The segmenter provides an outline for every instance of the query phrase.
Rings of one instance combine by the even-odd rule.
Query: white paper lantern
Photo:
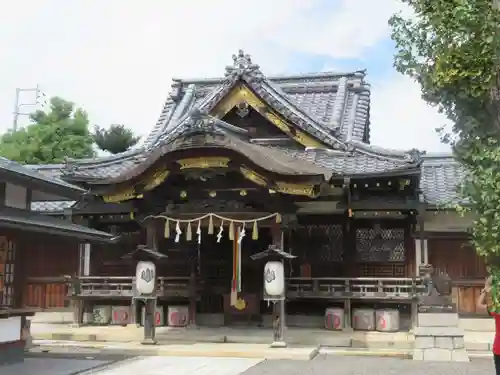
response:
[[[264,268],[264,280],[265,290],[266,294],[272,297],[279,297],[283,295],[285,291],[284,268],[282,262],[276,261],[267,262]]]
[[[153,293],[155,289],[156,269],[154,263],[147,261],[137,263],[136,272],[136,289],[139,294],[144,295],[148,295]]]

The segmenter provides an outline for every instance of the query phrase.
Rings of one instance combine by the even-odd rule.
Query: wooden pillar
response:
[[[155,315],[156,311],[157,299],[155,298],[149,298],[145,299],[144,320],[144,340],[140,343],[147,345],[152,345],[156,344],[155,335]],[[158,247],[157,234],[157,230],[156,221],[150,219],[146,224],[146,235],[147,247],[156,251],[157,251]]]
[[[87,324],[92,322],[93,312],[93,304],[89,301],[84,301],[79,298],[81,290],[81,281],[80,277],[90,276],[91,272],[90,263],[91,265],[91,247],[90,243],[78,243],[78,269],[76,269],[70,279],[71,299],[70,304],[73,311],[73,325],[77,327],[87,323]],[[71,209],[67,209],[65,212],[65,217],[67,221],[75,222]],[[85,219],[78,222],[79,225],[83,225],[89,227],[91,227],[89,219]]]
[[[189,283],[189,311],[188,309],[189,316],[188,325],[193,328],[196,327],[196,307],[198,296],[197,286],[196,267],[196,263],[192,260],[191,269]]]
[[[284,299],[274,304],[273,313],[273,317],[276,316],[279,322],[280,330],[279,337],[275,338],[275,342],[284,342],[284,330],[286,327],[286,294]],[[280,249],[284,250],[284,234],[281,225],[277,223],[273,223],[273,225],[271,229],[272,233],[272,239],[273,245],[275,245]],[[284,263],[284,260],[281,261]],[[285,288],[286,291],[286,285]]]
[[[13,271],[11,271],[13,274],[13,283],[14,289],[12,297],[12,308],[19,308],[23,306],[24,302],[23,300],[24,298],[27,286],[27,277],[26,266],[22,265],[30,261],[26,256],[26,252],[27,248],[24,242],[17,238],[12,241],[13,242],[9,241],[11,247],[12,255],[12,263]]]
[[[356,242],[355,233],[356,229],[351,217],[352,211],[348,210],[343,228],[344,240],[344,248],[343,259],[346,271],[344,271],[343,277],[351,277],[355,271],[356,251]],[[350,332],[352,331],[351,304],[351,298],[344,298],[344,326],[343,331]],[[346,292],[350,292],[350,283],[346,283]],[[355,274],[355,276],[361,276],[356,274]]]
[[[420,276],[420,269],[421,265],[428,264],[428,255],[427,240],[425,237],[425,231],[424,216],[426,211],[424,206],[422,204],[418,211],[418,225],[419,229],[418,238],[415,239],[415,258],[414,291],[416,295],[416,281]],[[418,324],[418,298],[419,297],[415,296],[412,301],[411,308],[411,329],[414,329]]]

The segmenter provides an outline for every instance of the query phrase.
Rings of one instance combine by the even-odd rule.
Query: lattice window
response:
[[[14,271],[16,250],[13,242],[8,240],[6,237],[0,237],[0,306],[9,307],[14,307]]]
[[[361,277],[406,277],[405,268],[405,264],[397,264],[391,263],[393,264],[361,264]]]
[[[356,228],[356,246],[357,262],[405,262],[405,245],[404,247],[405,231],[403,228],[382,228],[376,224],[373,228]]]
[[[291,245],[293,253],[309,260],[314,260],[322,262],[342,262],[344,247],[342,225],[335,224],[333,225],[313,225],[295,229],[292,235],[292,241]]]

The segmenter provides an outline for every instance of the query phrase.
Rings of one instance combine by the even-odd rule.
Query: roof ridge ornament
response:
[[[260,70],[260,66],[253,63],[250,55],[244,53],[243,49],[239,49],[238,54],[233,54],[232,58],[233,60],[233,65],[226,67],[225,77],[226,81],[232,82],[245,76],[246,79],[253,81],[259,81],[264,79],[264,75]]]
[[[73,175],[78,170],[78,166],[75,160],[66,156],[64,158],[63,165],[61,169],[62,174],[67,175]]]
[[[426,153],[426,151],[417,149],[415,148],[413,148],[408,151],[407,152],[409,158],[414,162],[419,163],[422,161],[423,157]]]

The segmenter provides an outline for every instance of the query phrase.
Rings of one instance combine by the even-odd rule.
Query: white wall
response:
[[[28,192],[27,188],[9,183],[6,183],[5,188],[5,206],[22,209],[27,209],[28,207],[27,200],[28,196]]]
[[[21,339],[21,317],[11,317],[6,319],[0,319],[0,343],[12,342],[17,341]]]

